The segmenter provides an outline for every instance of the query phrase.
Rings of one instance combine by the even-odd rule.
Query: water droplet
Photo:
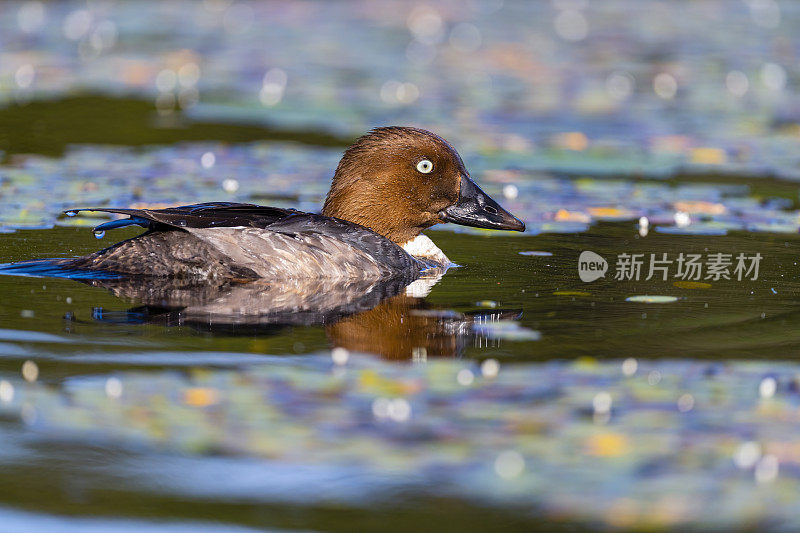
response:
[[[497,475],[504,479],[509,480],[519,476],[525,471],[525,459],[520,453],[515,450],[509,450],[503,452],[498,455],[494,463],[494,469]]]
[[[458,373],[456,378],[458,383],[463,386],[468,386],[472,384],[474,380],[474,375],[472,371],[468,369],[461,369]]]
[[[222,188],[228,193],[232,193],[236,192],[239,188],[240,185],[237,179],[229,178],[224,180],[222,184]]]
[[[595,413],[608,413],[611,411],[612,403],[612,399],[611,395],[607,392],[600,392],[594,397],[593,402],[593,406]]]
[[[9,403],[13,400],[14,396],[14,389],[13,385],[9,382],[5,380],[0,380],[0,402],[5,403]]]
[[[349,351],[346,349],[341,347],[337,347],[332,350],[331,355],[334,364],[339,365],[345,365],[349,358]]]
[[[759,443],[751,441],[741,444],[734,453],[733,460],[738,467],[742,469],[747,469],[754,466],[762,456],[762,449]]]
[[[111,398],[117,399],[121,397],[123,391],[123,387],[122,383],[117,377],[111,377],[107,379],[104,387],[106,395]]]
[[[691,217],[688,212],[678,211],[674,215],[674,220],[676,225],[681,228],[689,226],[691,223]]]
[[[774,396],[777,390],[777,382],[774,378],[770,377],[765,377],[761,382],[759,386],[759,393],[762,398],[770,398]]]
[[[27,382],[31,383],[36,381],[39,375],[39,371],[38,367],[35,362],[30,360],[26,360],[22,366],[21,372],[23,377]]]
[[[482,375],[486,378],[496,378],[499,372],[500,366],[499,362],[495,359],[489,359],[484,360],[480,367]]]
[[[396,422],[404,422],[408,421],[411,415],[411,405],[405,398],[397,398],[389,402],[387,413],[389,418]]]
[[[503,195],[506,199],[511,200],[518,198],[519,191],[517,186],[513,184],[506,184],[502,190]]]
[[[73,217],[77,215],[79,213],[76,211],[66,211],[65,214],[69,217]]]
[[[389,410],[390,400],[386,398],[376,398],[373,402],[372,407],[372,411],[375,417],[381,419],[386,419],[389,415]]]
[[[204,153],[201,157],[201,164],[204,169],[209,169],[215,165],[216,159],[215,154],[209,151]]]
[[[100,239],[102,239],[105,235],[105,231],[100,230],[100,231],[93,231],[95,238]]]
[[[678,409],[680,412],[684,413],[688,412],[692,410],[695,404],[694,398],[691,394],[687,393],[680,396],[677,403]]]
[[[623,374],[627,377],[631,377],[637,372],[638,366],[638,361],[634,358],[627,358],[622,364],[622,370]]]

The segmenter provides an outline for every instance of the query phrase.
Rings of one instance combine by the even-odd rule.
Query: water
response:
[[[3,503],[53,515],[81,511],[150,520],[205,520],[276,529],[354,527],[353,516],[404,516],[392,529],[423,522],[432,513],[452,517],[453,530],[470,523],[513,522],[524,528],[547,521],[589,524],[649,520],[661,498],[680,508],[665,524],[692,522],[719,526],[763,518],[751,508],[736,509],[740,498],[760,485],[759,499],[794,489],[793,455],[782,454],[779,484],[764,457],[794,431],[770,421],[797,401],[793,361],[800,347],[795,330],[797,236],[735,232],[716,237],[654,233],[642,238],[634,221],[600,223],[585,233],[512,237],[433,232],[433,238],[461,267],[450,269],[423,299],[390,291],[387,299],[325,314],[275,313],[273,299],[249,299],[266,306],[255,319],[229,310],[230,290],[217,288],[203,295],[199,312],[183,293],[177,305],[165,284],[0,276],[4,297],[0,313],[0,375],[13,392],[11,400],[0,398],[4,438]],[[757,281],[613,281],[615,256],[622,253],[673,254],[677,251],[762,254]],[[82,254],[98,248],[88,228],[23,230],[0,236],[8,260]],[[578,255],[588,249],[611,261],[607,278],[584,284],[578,276]],[[732,458],[751,441],[760,447],[752,463],[740,468]],[[675,297],[663,304],[625,301],[637,295]],[[648,417],[664,440],[650,440],[640,433]],[[772,505],[770,512],[793,524],[793,509]],[[708,502],[731,509],[723,516],[708,513]],[[601,495],[585,489],[590,478],[606,487]],[[333,361],[331,347],[347,348],[347,357]],[[573,465],[572,445],[580,448],[583,466]],[[707,466],[686,470],[681,464],[702,459]],[[714,484],[738,487],[721,498]],[[480,502],[479,510],[467,511],[458,501]],[[687,486],[706,487],[687,496]],[[531,249],[552,254],[522,255]]]
[[[224,285],[88,277],[25,264],[0,275],[0,427],[6,437],[1,482],[10,489],[0,498],[12,518],[30,526],[64,514],[101,515],[97,525],[158,528],[163,521],[316,530],[364,528],[365,517],[383,531],[387,515],[399,531],[445,515],[454,529],[500,521],[518,526],[684,524],[726,527],[769,520],[797,524],[791,496],[800,490],[790,419],[798,403],[796,318],[798,218],[793,188],[783,182],[708,175],[595,178],[516,167],[497,171],[487,159],[468,151],[467,163],[486,191],[527,222],[524,235],[449,227],[427,232],[458,266],[409,290],[397,283],[336,286]],[[90,229],[110,221],[89,212],[69,217],[69,210],[115,197],[120,205],[162,205],[228,199],[318,210],[339,149],[256,141],[232,146],[206,141],[138,149],[76,145],[57,158],[29,156],[1,166],[17,202],[2,213],[2,262],[83,255],[101,247]],[[141,229],[111,229],[105,242],[132,237]],[[625,257],[641,259],[639,272],[625,268]],[[202,164],[206,153],[215,153],[213,173]],[[41,189],[58,190],[43,207]],[[223,183],[233,178],[239,187],[231,193]],[[689,273],[692,255],[703,271]],[[585,256],[595,269],[580,267]]]
[[[446,227],[427,232],[459,267],[408,289],[397,283],[336,286],[221,285],[97,278],[24,264],[0,277],[0,517],[8,530],[135,530],[406,531],[435,526],[443,531],[607,528],[798,529],[800,368],[797,307],[799,229],[797,91],[798,8],[790,2],[626,2],[314,3],[215,2],[11,2],[0,14],[0,263],[86,254],[142,230],[118,227],[102,214],[74,210],[90,207],[156,207],[210,201],[241,201],[318,211],[343,147],[371,127],[393,123],[429,127],[452,142],[483,189],[528,224],[524,235]],[[105,223],[102,242],[91,230]]]
[[[798,289],[796,274],[798,236],[735,233],[710,240],[706,236],[654,234],[642,239],[631,222],[605,223],[584,234],[548,234],[530,237],[479,236],[433,231],[432,236],[460,267],[450,269],[425,298],[410,298],[395,287],[383,294],[389,300],[376,307],[377,298],[363,305],[374,308],[354,315],[349,322],[377,327],[363,344],[348,345],[348,335],[337,338],[337,328],[313,323],[325,320],[324,315],[298,320],[290,313],[262,317],[261,323],[245,324],[245,317],[227,321],[204,317],[216,311],[185,299],[167,306],[169,290],[154,282],[124,283],[95,281],[96,287],[71,281],[36,278],[0,277],[5,297],[2,317],[5,327],[54,333],[87,329],[94,334],[119,335],[118,327],[127,335],[156,340],[157,348],[170,351],[198,349],[246,351],[262,332],[274,353],[310,353],[333,345],[378,353],[393,359],[411,360],[413,348],[423,347],[431,357],[483,358],[493,357],[532,361],[587,356],[600,358],[657,357],[666,354],[719,359],[746,357],[775,345],[782,349],[770,356],[790,359],[797,355],[797,338],[786,324],[791,323]],[[621,253],[677,257],[678,253],[761,253],[758,279],[687,282],[677,278],[674,264],[666,282],[659,271],[648,281],[646,263],[639,280],[616,281],[613,262],[606,277],[587,285],[578,277],[578,255],[588,249],[612,261]],[[10,259],[85,254],[98,248],[86,229],[62,228],[24,231],[0,236]],[[516,329],[493,328],[490,315],[502,315],[504,323],[514,323],[523,337],[527,330],[545,333],[536,342],[514,342]],[[184,309],[182,313],[124,314],[145,300],[152,305]],[[487,326],[441,330],[442,323],[468,321],[475,315],[489,315]],[[225,315],[224,298],[245,298],[222,289],[210,295],[205,290],[203,304],[212,299]],[[677,298],[664,304],[625,301],[641,294]],[[276,309],[275,298],[258,288],[263,312]],[[528,256],[520,254],[532,248],[548,250],[553,256]],[[181,335],[169,328],[146,326],[146,322],[175,324]],[[226,330],[238,321],[244,330],[240,337]],[[349,317],[355,310],[346,307],[333,318]],[[413,314],[407,323],[387,319]],[[301,330],[290,326],[304,321],[312,323]],[[25,309],[33,310],[35,321],[23,315]],[[331,299],[344,298],[331,288]],[[320,309],[320,299],[311,303]],[[200,335],[191,328],[209,332]],[[73,319],[64,323],[67,312]]]

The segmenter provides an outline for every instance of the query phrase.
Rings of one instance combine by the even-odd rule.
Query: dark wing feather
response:
[[[302,213],[296,210],[250,204],[223,202],[213,202],[160,209],[95,208],[85,208],[67,211],[67,213],[76,213],[80,211],[92,211],[128,215],[131,219],[117,220],[99,225],[94,230],[99,231],[132,225],[138,225],[154,229],[159,225],[177,228],[203,228],[239,226],[264,228],[293,214]]]
[[[249,264],[253,250],[262,250],[262,255],[270,255],[277,246],[285,250],[295,247],[316,261],[331,254],[331,250],[343,250],[342,245],[349,246],[355,253],[341,252],[348,257],[341,268],[347,271],[355,262],[369,258],[365,265],[383,271],[417,271],[423,267],[402,248],[387,238],[370,229],[348,221],[289,209],[234,203],[207,203],[160,209],[136,209],[114,208],[80,209],[74,211],[95,211],[129,215],[129,219],[109,221],[96,227],[95,232],[130,225],[139,225],[149,229],[147,233],[89,256],[94,267],[116,272],[138,272],[140,257],[161,257],[157,268],[166,268],[165,275],[173,275],[177,264],[181,271],[194,272],[197,257],[209,257],[215,254],[227,257],[223,262],[223,269],[230,269],[230,263],[255,271],[257,265],[270,266],[269,261],[258,260],[255,266]],[[187,231],[199,239],[205,252],[197,254],[198,243],[176,235],[179,241],[166,246],[159,246],[160,240],[174,233],[169,229],[179,229]],[[222,228],[243,227],[236,240],[252,240],[248,246],[232,243],[229,231]],[[264,238],[261,229],[290,240]],[[133,256],[136,262],[135,268],[129,264]],[[106,262],[100,268],[97,257]],[[151,272],[154,267],[150,265],[146,269]],[[166,249],[170,255],[162,257]]]

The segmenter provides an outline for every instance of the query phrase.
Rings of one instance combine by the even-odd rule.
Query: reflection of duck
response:
[[[181,279],[163,278],[150,279],[145,282],[140,278],[129,278],[85,280],[89,284],[107,289],[116,296],[141,302],[142,306],[125,313],[103,314],[106,321],[136,321],[155,322],[170,326],[179,325],[190,325],[206,330],[228,332],[234,330],[257,332],[260,326],[274,326],[328,324],[349,315],[373,308],[384,299],[402,293],[410,282],[411,278],[395,277],[384,280],[372,280],[358,279],[333,282],[324,279],[314,278],[287,283],[245,282],[223,282],[219,285]]]
[[[420,294],[431,287],[422,287],[419,282],[436,283],[442,272],[432,269],[408,286],[408,279],[398,278],[374,281],[356,280],[339,283],[330,283],[319,280],[293,284],[241,283],[226,282],[218,286],[165,278],[149,280],[145,283],[135,278],[122,279],[86,280],[88,284],[108,289],[117,296],[140,301],[144,305],[124,312],[105,312],[101,309],[95,309],[94,319],[109,323],[152,323],[170,326],[186,326],[212,333],[224,334],[269,335],[280,331],[283,326],[324,324],[331,344],[355,351],[379,354],[388,359],[405,360],[432,357],[452,357],[461,355],[469,339],[482,340],[480,330],[473,326],[485,326],[486,321],[517,318],[519,311],[497,311],[467,314],[432,308]]]
[[[425,359],[429,357],[456,357],[462,355],[468,340],[482,337],[472,325],[491,320],[499,320],[519,317],[519,311],[495,311],[489,314],[483,313],[465,314],[431,308],[424,299],[411,297],[403,294],[385,300],[369,311],[350,316],[328,326],[327,333],[333,344],[353,351],[375,353],[392,360]]]
[[[421,232],[428,227],[445,222],[487,228],[524,231],[524,224],[496,203],[471,180],[458,153],[443,139],[425,130],[403,127],[378,128],[360,138],[345,152],[337,168],[321,216],[289,209],[220,202],[156,210],[142,209],[92,209],[130,216],[126,219],[112,221],[95,228],[99,231],[130,225],[140,225],[149,229],[144,234],[84,257],[59,261],[61,267],[95,270],[125,274],[196,278],[281,280],[311,278],[342,279],[379,279],[401,274],[415,276],[432,265],[449,265],[447,257]]]

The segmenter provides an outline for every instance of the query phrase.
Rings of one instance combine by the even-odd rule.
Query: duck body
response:
[[[391,240],[361,225],[327,216],[294,210],[240,203],[215,202],[155,210],[91,208],[87,210],[129,215],[128,219],[112,221],[97,227],[95,232],[130,225],[141,225],[149,230],[143,234],[83,257],[63,260],[61,266],[74,269],[89,269],[122,274],[192,278],[285,280],[289,279],[324,278],[335,280],[360,278],[377,279],[402,275],[415,277],[428,268],[446,265],[447,258],[442,254],[438,263],[433,256],[416,258]]]
[[[131,275],[195,278],[276,280],[322,278],[336,280],[385,278],[401,275],[412,280],[431,267],[447,267],[451,261],[421,232],[434,225],[447,222],[483,228],[524,231],[525,225],[482,191],[470,177],[458,153],[448,142],[429,131],[408,127],[384,127],[370,131],[347,149],[338,165],[321,214],[250,204],[219,202],[160,209],[95,208],[74,210],[68,215],[85,209],[129,216],[125,219],[113,220],[95,228],[96,232],[135,224],[147,228],[144,234],[83,257],[59,260],[59,266],[72,269]]]

